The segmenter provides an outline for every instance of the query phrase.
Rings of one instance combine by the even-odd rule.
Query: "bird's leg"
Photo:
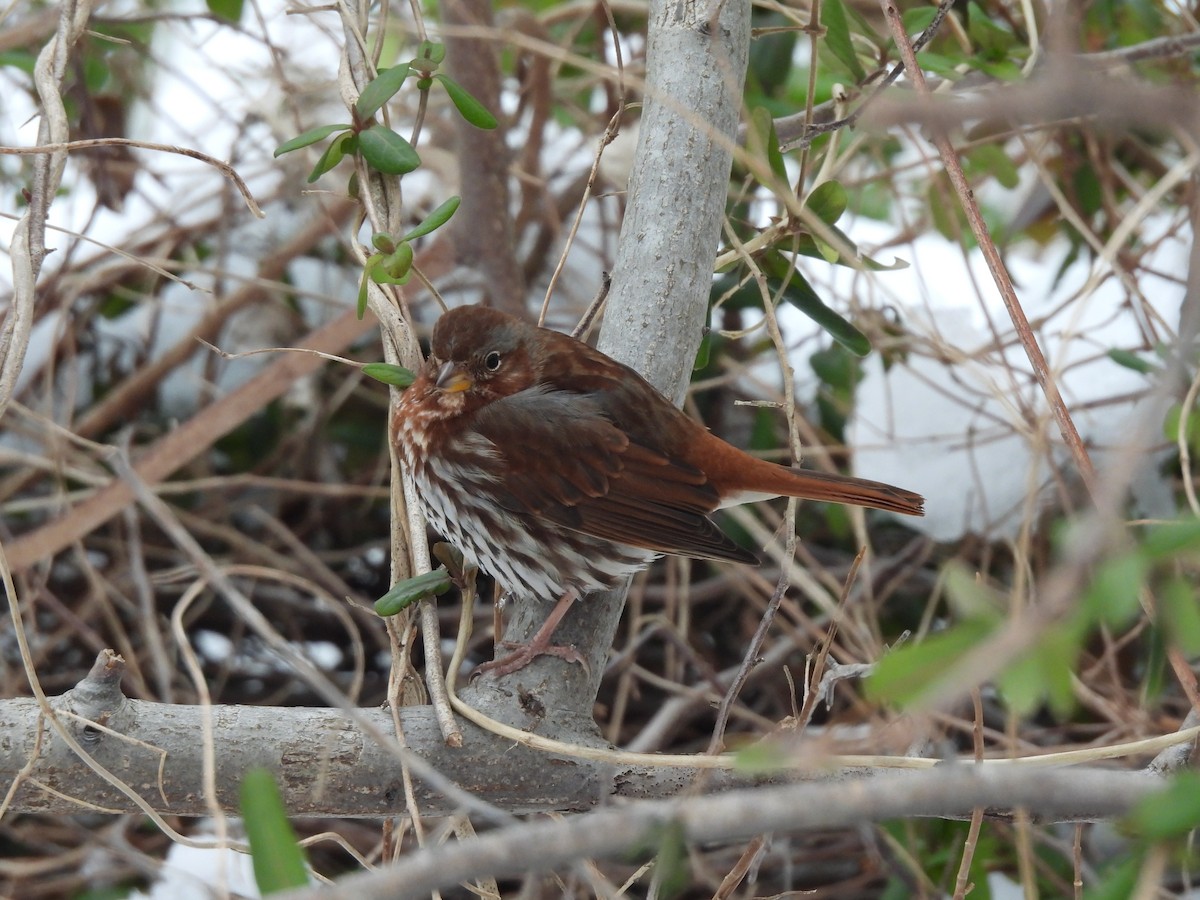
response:
[[[477,666],[471,678],[486,673],[501,676],[510,674],[524,668],[537,657],[545,655],[555,656],[570,662],[576,662],[587,668],[586,660],[573,645],[554,645],[549,642],[557,627],[578,596],[574,589],[568,589],[559,599],[544,622],[530,640],[523,643],[501,642],[500,646],[513,649],[514,653]]]

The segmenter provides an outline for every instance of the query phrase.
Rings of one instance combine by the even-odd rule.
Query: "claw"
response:
[[[586,660],[573,645],[555,645],[535,640],[522,644],[505,642],[500,645],[506,648],[514,648],[514,652],[495,660],[479,665],[471,675],[471,680],[483,674],[490,674],[496,677],[506,676],[526,667],[538,656],[554,656],[566,661],[580,664],[589,675],[590,673]]]

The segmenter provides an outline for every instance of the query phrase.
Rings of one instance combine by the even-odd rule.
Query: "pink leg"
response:
[[[577,592],[572,589],[563,594],[557,602],[543,624],[527,643],[519,644],[505,642],[502,646],[515,648],[513,653],[479,666],[472,674],[472,678],[487,673],[499,676],[508,675],[525,667],[537,657],[545,655],[555,656],[570,662],[577,662],[586,667],[586,661],[574,646],[550,644],[550,640],[560,622],[577,598]]]

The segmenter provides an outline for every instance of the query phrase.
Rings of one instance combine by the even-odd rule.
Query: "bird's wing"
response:
[[[539,518],[584,534],[661,553],[753,563],[758,559],[721,532],[708,516],[719,504],[718,494],[700,470],[633,442],[602,413],[597,402],[588,395],[535,388],[498,400],[479,409],[472,418],[471,429],[490,442],[504,462],[503,475],[488,487],[506,510],[535,522]]]

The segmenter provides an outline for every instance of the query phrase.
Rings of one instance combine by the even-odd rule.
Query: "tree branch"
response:
[[[796,784],[764,790],[739,790],[716,796],[643,803],[557,820],[511,826],[470,841],[451,843],[419,851],[386,869],[345,878],[334,886],[279,894],[280,900],[351,898],[358,900],[415,898],[482,874],[500,877],[553,868],[584,858],[619,858],[638,852],[647,855],[660,845],[667,828],[677,828],[688,843],[736,840],[771,831],[815,831],[859,826],[863,823],[913,816],[969,816],[972,809],[1018,810],[1038,820],[1049,816],[1078,822],[1125,813],[1164,783],[1144,774],[1097,769],[1068,771],[1036,769],[1022,771],[999,767],[947,766],[930,772],[895,774],[832,784]]]

